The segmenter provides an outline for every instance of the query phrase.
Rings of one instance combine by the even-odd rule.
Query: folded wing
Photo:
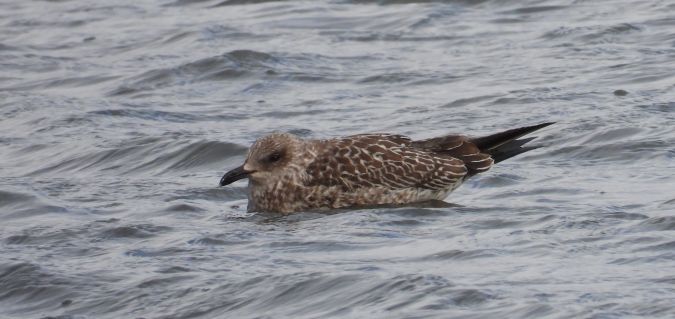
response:
[[[463,161],[452,156],[432,153],[428,150],[415,147],[413,141],[406,136],[386,134],[364,134],[326,141],[316,160],[308,166],[307,175],[313,178],[308,181],[309,185],[337,186],[346,191],[367,187],[382,187],[393,189],[415,188],[437,190],[452,188],[462,181],[468,171]]]

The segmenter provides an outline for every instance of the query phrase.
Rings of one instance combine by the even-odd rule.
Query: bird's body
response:
[[[260,139],[251,147],[245,164],[225,175],[221,181],[222,186],[245,177],[249,177],[249,211],[257,211],[287,213],[308,210],[384,204],[403,204],[433,200],[443,200],[466,179],[475,174],[486,171],[496,162],[514,156],[530,149],[521,146],[532,139],[516,139],[521,136],[552,123],[511,130],[481,138],[472,139],[463,135],[450,135],[425,140],[415,141],[406,136],[389,134],[364,134],[324,140],[305,140],[293,135],[284,133],[271,134]]]

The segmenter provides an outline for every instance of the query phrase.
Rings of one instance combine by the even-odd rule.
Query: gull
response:
[[[315,140],[305,139],[289,133],[274,133],[257,139],[249,150],[244,164],[226,173],[219,182],[221,187],[241,179],[248,178],[248,212],[269,212],[286,214],[301,211],[384,205],[403,205],[444,199],[471,176],[488,171],[494,164],[538,147],[524,145],[536,137],[520,138],[554,123],[550,122],[536,125],[517,128],[482,137],[473,138],[465,135],[454,134],[416,141],[404,135],[380,133],[362,134],[336,138]]]

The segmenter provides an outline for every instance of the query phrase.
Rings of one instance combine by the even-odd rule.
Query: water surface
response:
[[[86,1],[0,1],[0,318],[426,318],[675,318],[675,80],[675,5],[670,1],[509,1],[263,1],[230,0]],[[277,216],[246,213],[245,182],[218,189],[221,174],[241,163],[254,138],[273,131],[289,131],[312,139],[368,132],[393,132],[424,138],[455,131],[477,135],[548,121],[559,123],[538,133],[540,149],[499,164],[489,172],[474,177],[447,199],[457,206],[365,209]]]

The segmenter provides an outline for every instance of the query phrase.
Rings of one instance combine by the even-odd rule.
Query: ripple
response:
[[[202,187],[198,188],[188,188],[183,190],[178,194],[171,195],[167,200],[171,201],[176,200],[204,200],[221,202],[227,200],[232,200],[232,198],[246,198],[246,188],[242,187],[234,188],[236,187],[224,188],[216,188],[218,182],[219,176],[214,176],[213,184],[213,188],[206,188]]]
[[[222,80],[240,77],[257,70],[268,71],[281,61],[277,58],[267,53],[247,50],[235,50],[219,56],[206,58],[183,64],[173,68],[152,70],[146,72],[128,80],[132,82],[110,92],[110,95],[120,95],[134,93],[146,90],[151,90],[177,84],[194,82],[199,81]]]
[[[5,191],[0,191],[0,209],[1,207],[0,216],[7,219],[17,219],[28,218],[48,214],[70,212],[67,208],[55,203],[51,203],[49,199],[17,192]]]
[[[358,81],[358,83],[385,83],[389,84],[396,83],[407,83],[411,85],[417,85],[424,84],[428,82],[447,82],[458,79],[461,77],[444,74],[432,75],[427,73],[403,72],[397,72],[395,73],[388,73],[377,75],[372,75]]]
[[[470,251],[456,250],[450,250],[436,253],[421,258],[422,261],[431,261],[460,260],[470,260],[480,258],[488,258],[498,256],[504,254],[504,252],[493,250],[474,250]]]
[[[249,50],[235,50],[221,55],[198,60],[170,68],[151,70],[141,74],[125,80],[126,83],[110,92],[110,96],[128,95],[145,91],[150,91],[178,85],[186,85],[199,82],[210,81],[226,81],[251,76],[264,78],[275,77],[283,80],[298,81],[335,81],[326,76],[324,71],[328,69],[335,69],[333,65],[340,60],[331,57],[314,55],[289,55],[273,54]]]
[[[55,247],[64,244],[66,244],[79,237],[88,233],[88,229],[72,228],[67,228],[56,230],[37,228],[30,228],[28,229],[24,229],[20,235],[13,235],[6,238],[5,241],[8,245],[42,245],[46,247]]]
[[[68,288],[72,287],[72,283],[49,272],[37,265],[29,263],[16,263],[10,264],[0,264],[0,287],[4,287],[0,293],[0,301],[3,305],[3,312],[7,313],[28,311],[34,308],[39,308],[58,305],[68,296],[74,295]]]
[[[195,205],[185,204],[175,204],[164,209],[164,211],[171,212],[202,212],[205,210],[204,209]]]
[[[346,274],[328,274],[314,273],[306,276],[295,274],[262,276],[220,285],[206,294],[192,297],[191,302],[195,302],[197,307],[181,310],[173,314],[174,317],[206,316],[215,317],[225,314],[243,314],[254,309],[258,313],[274,313],[278,316],[297,315],[301,313],[322,313],[328,316],[343,315],[347,309],[362,311],[374,306],[381,307],[387,312],[420,309],[445,309],[455,306],[468,307],[488,303],[496,297],[491,293],[476,289],[456,289],[444,279],[434,276],[403,275],[387,278],[377,278]],[[278,307],[287,304],[298,305],[294,310]],[[357,283],[366,283],[355,289]],[[276,289],[260,289],[267,286]],[[280,313],[277,309],[284,309]]]
[[[104,239],[119,238],[147,238],[156,236],[161,233],[167,232],[172,229],[170,227],[162,226],[158,226],[150,224],[139,224],[137,225],[121,226],[115,227],[105,230],[101,233],[100,237]]]
[[[554,39],[577,38],[581,40],[587,41],[605,38],[612,36],[621,35],[641,31],[643,28],[627,23],[620,24],[607,26],[602,25],[578,27],[573,28],[567,27],[560,27],[544,34],[543,37],[547,39]]]
[[[675,257],[675,253],[669,252],[665,253],[651,256],[629,257],[624,258],[620,258],[610,261],[609,264],[628,265],[640,264],[661,263],[672,261]]]
[[[186,6],[196,4],[201,4],[207,2],[213,2],[213,0],[175,0],[175,1],[165,4],[167,6]]]
[[[0,43],[0,51],[16,51],[20,49],[18,48],[13,46]]]
[[[477,5],[491,0],[436,0],[432,1],[428,0],[352,0],[349,2],[366,4],[367,3],[376,3],[382,5],[399,5],[425,3],[433,2],[449,4],[475,5]]]
[[[223,160],[233,156],[241,156],[248,148],[234,144],[210,141],[191,141],[178,142],[161,139],[154,142],[90,153],[63,160],[30,173],[29,175],[37,175],[69,172],[96,171],[108,171],[112,170],[124,174],[152,173],[159,174],[164,172],[189,170],[211,166],[221,169]]]
[[[165,257],[188,254],[191,252],[190,250],[172,247],[168,248],[160,249],[137,249],[126,251],[124,255],[131,257],[141,257],[146,258]]]
[[[36,197],[34,196],[22,193],[6,191],[0,190],[0,207],[15,206],[24,204],[32,202],[36,200]]]
[[[668,149],[669,143],[660,139],[643,139],[635,141],[624,141],[615,143],[611,143],[599,145],[589,145],[569,146],[550,151],[549,155],[561,155],[567,158],[576,160],[577,162],[581,160],[593,160],[591,161],[603,160],[621,163],[633,162],[637,160],[654,159],[654,153],[662,152],[665,153]]]
[[[220,2],[213,6],[215,7],[226,6],[239,5],[258,4],[262,3],[279,2],[286,1],[284,0],[228,0]]]
[[[190,123],[204,121],[224,121],[241,119],[245,117],[236,114],[220,115],[214,115],[164,111],[152,110],[124,109],[108,109],[104,110],[92,111],[87,114],[94,116],[113,117],[126,117],[154,121],[181,123]]]
[[[187,241],[191,244],[210,246],[228,246],[246,244],[251,242],[249,241],[235,240],[231,240],[221,239],[209,237],[205,237],[201,238],[195,239]]]
[[[541,6],[527,6],[507,11],[502,12],[508,14],[529,14],[546,12],[551,11],[555,11],[564,9],[568,8],[567,6],[545,5]]]
[[[521,176],[510,174],[491,174],[493,175],[482,178],[480,183],[479,188],[491,188],[506,187],[516,185],[525,181],[525,179]]]
[[[187,276],[183,275],[181,276],[168,276],[156,278],[147,279],[137,285],[137,287],[142,289],[149,288],[160,288],[172,285],[178,284],[187,280],[195,279],[195,276]]]
[[[458,108],[463,107],[481,102],[485,102],[488,101],[493,100],[499,97],[498,95],[486,95],[482,96],[478,96],[467,98],[458,99],[446,104],[440,107],[445,108]]]
[[[671,216],[664,217],[653,217],[645,220],[636,225],[631,229],[642,231],[664,231],[675,230],[675,217]]]
[[[110,2],[49,0],[45,1],[1,1],[0,85],[0,318],[359,318],[363,317],[486,318],[572,318],[667,317],[673,310],[674,261],[672,172],[675,149],[674,113],[675,5],[667,1],[650,3],[534,0],[342,0],[314,1],[230,0],[179,0]],[[552,120],[560,123],[538,136],[539,150],[500,164],[486,174],[472,178],[447,200],[406,206],[389,205],[287,215],[246,213],[246,180],[221,188],[217,182],[226,169],[240,165],[253,138],[272,131],[293,131],[309,139],[372,132],[395,132],[425,139],[448,132],[487,133],[517,125]]]
[[[648,219],[649,217],[645,215],[637,213],[618,212],[615,212],[611,213],[605,213],[598,217],[605,218],[612,218],[626,220],[639,220]]]
[[[41,80],[37,81],[22,83],[10,87],[4,88],[7,90],[24,90],[43,89],[66,88],[79,88],[94,85],[114,80],[120,77],[116,76],[108,76],[90,75],[92,76],[69,77],[65,78],[61,77],[54,79]]]
[[[450,42],[462,40],[463,38],[459,36],[447,35],[425,36],[418,36],[406,34],[393,34],[381,32],[364,31],[362,32],[351,32],[347,33],[333,32],[326,31],[324,34],[335,36],[338,40],[343,41],[368,42],[379,42],[383,41],[388,42],[432,42],[445,41]]]
[[[641,251],[660,251],[662,250],[671,251],[675,250],[675,241],[670,241],[670,242],[644,247],[636,250],[634,250],[638,252]]]
[[[191,269],[183,267],[177,266],[171,266],[173,267],[168,267],[157,270],[156,272],[161,273],[177,273],[188,272],[192,271]]]

